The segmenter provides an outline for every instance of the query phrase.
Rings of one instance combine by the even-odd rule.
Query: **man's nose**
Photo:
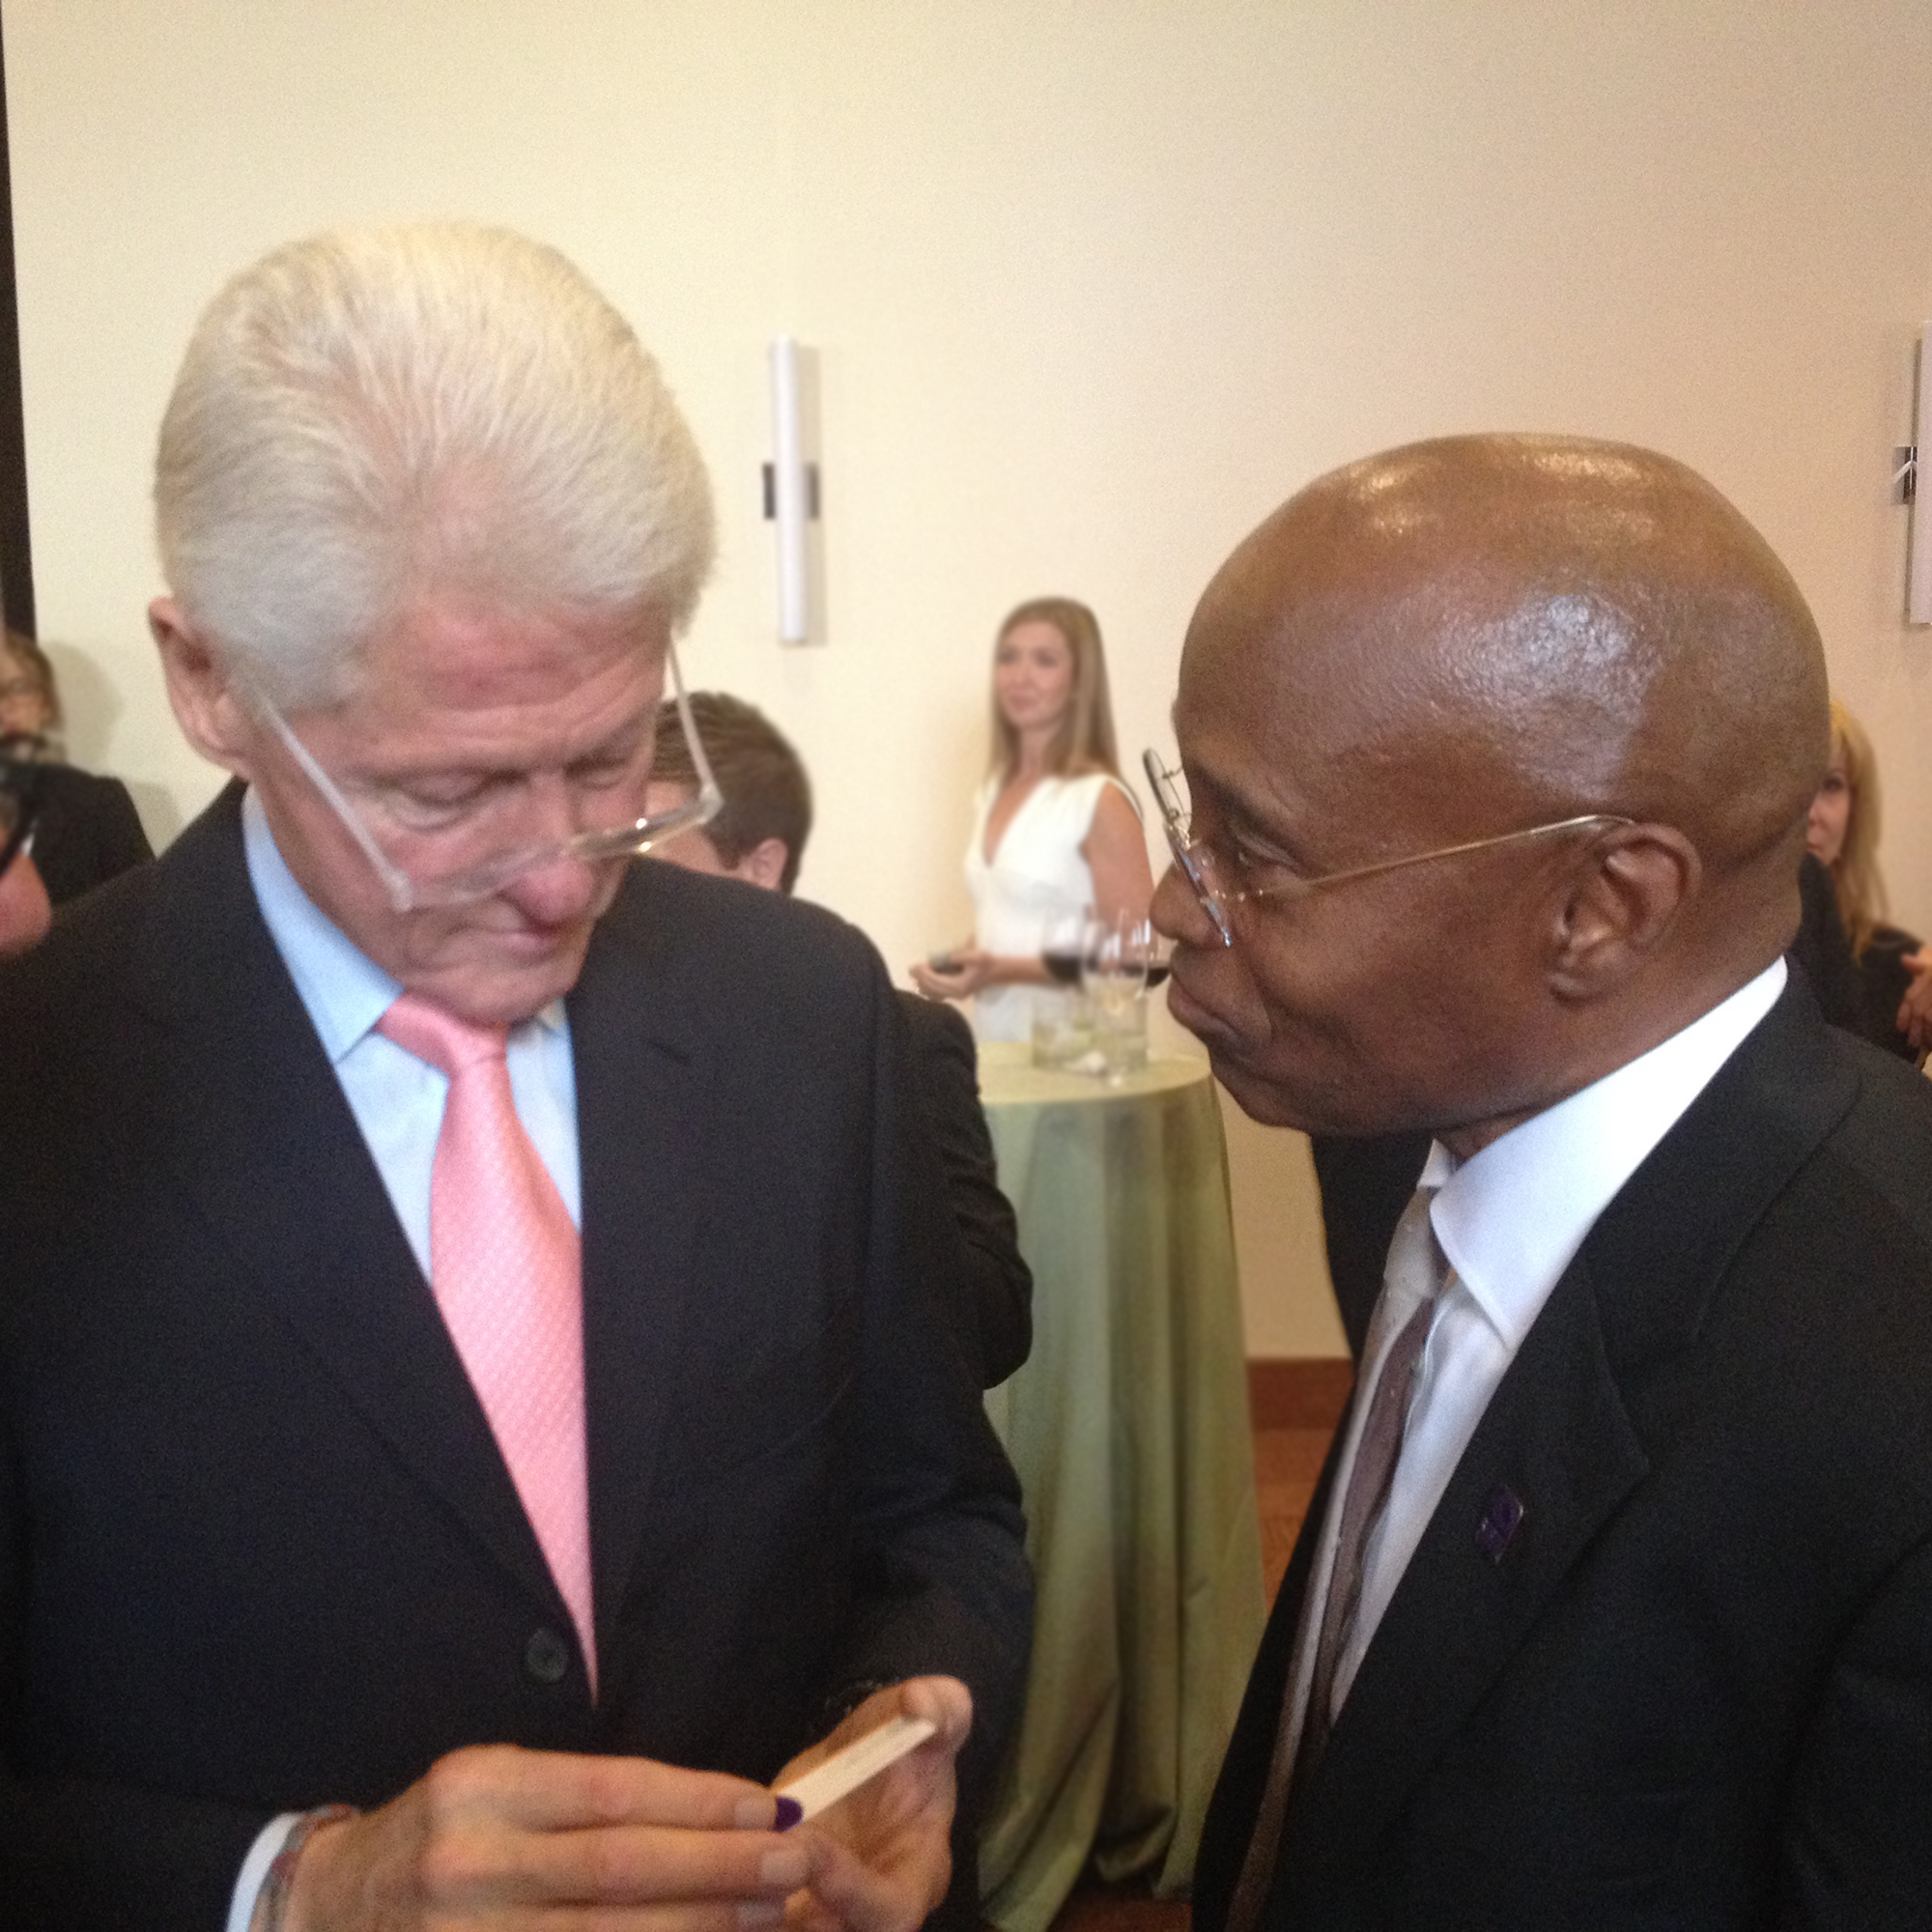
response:
[[[501,895],[526,918],[539,924],[554,927],[581,920],[595,907],[606,872],[622,861],[603,860],[592,862],[562,855],[516,876],[501,888]]]
[[[1176,863],[1170,862],[1157,883],[1151,907],[1151,922],[1157,930],[1179,945],[1196,947],[1220,946],[1220,933],[1194,889]]]

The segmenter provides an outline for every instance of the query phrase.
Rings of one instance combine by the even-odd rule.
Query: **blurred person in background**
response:
[[[983,1388],[1001,1383],[1024,1362],[1031,1347],[1032,1275],[1019,1252],[1014,1212],[998,1184],[993,1149],[979,1096],[972,1031],[952,1009],[904,992],[898,996],[911,1037],[918,1096],[945,1171],[949,1206],[964,1243],[964,1278],[971,1288],[971,1306],[957,1310],[960,1336]],[[689,704],[724,803],[710,821],[652,848],[650,857],[788,895],[794,890],[813,816],[810,780],[796,750],[754,706],[725,693],[693,693]],[[676,810],[697,794],[701,781],[678,726],[674,702],[660,710],[658,749],[646,807],[652,816]]]
[[[1878,858],[1882,822],[1879,780],[1872,746],[1861,724],[1841,701],[1832,699],[1832,765],[1812,803],[1806,833],[1806,850],[1829,870],[1860,983],[1862,1010],[1857,1030],[1880,1047],[1915,1059],[1932,1044],[1932,951],[1914,935],[1887,923],[1888,899]]]
[[[1047,597],[1025,602],[1008,614],[997,635],[992,682],[992,770],[977,795],[965,873],[977,911],[974,941],[911,968],[920,990],[932,1000],[975,999],[974,1030],[982,1041],[1030,1038],[1036,1002],[1060,998],[1039,956],[1053,920],[1090,908],[1103,924],[1146,918],[1153,887],[1137,806],[1120,775],[1101,637],[1094,611],[1070,598]]]
[[[63,716],[53,667],[39,644],[24,634],[9,627],[0,645],[0,741],[11,741],[15,755],[34,758],[41,764],[40,796],[32,857],[50,901],[57,906],[153,858],[153,852],[128,792],[119,780],[92,775],[63,762],[61,733]]]

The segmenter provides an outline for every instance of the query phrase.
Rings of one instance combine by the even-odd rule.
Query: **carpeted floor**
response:
[[[1264,1577],[1271,1605],[1282,1578],[1350,1387],[1350,1371],[1348,1363],[1251,1363],[1250,1397]],[[1189,1909],[1185,1903],[1155,1900],[1133,1887],[1108,1887],[1090,1880],[1080,1885],[1055,1922],[1053,1932],[1189,1932]]]

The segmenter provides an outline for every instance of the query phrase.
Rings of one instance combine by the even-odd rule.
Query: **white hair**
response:
[[[621,316],[559,252],[503,229],[440,225],[331,233],[279,248],[227,283],[193,332],[161,426],[155,489],[158,546],[168,584],[196,632],[284,707],[329,704],[350,694],[360,649],[412,599],[448,588],[520,609],[657,613],[680,630],[690,617],[713,557],[714,523],[709,484],[693,438],[654,362]]]

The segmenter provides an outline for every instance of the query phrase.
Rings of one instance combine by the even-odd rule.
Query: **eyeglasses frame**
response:
[[[1515,843],[1567,834],[1633,826],[1636,821],[1615,813],[1587,813],[1520,830],[1460,842],[1424,852],[1276,885],[1227,891],[1209,883],[1202,863],[1194,856],[1197,845],[1174,781],[1180,775],[1166,766],[1152,747],[1143,753],[1143,766],[1173,857],[1215,928],[1225,948],[1234,946],[1234,933],[1226,906],[1271,897],[1296,897],[1321,889]]]
[[[295,733],[278,708],[258,688],[248,687],[245,700],[277,738],[364,853],[397,914],[479,902],[528,872],[569,860],[584,862],[622,856],[638,857],[674,837],[711,822],[724,803],[692,715],[674,645],[666,656],[675,709],[699,784],[696,792],[674,810],[635,820],[628,825],[579,834],[553,846],[526,849],[426,888],[391,860],[338,785]]]

